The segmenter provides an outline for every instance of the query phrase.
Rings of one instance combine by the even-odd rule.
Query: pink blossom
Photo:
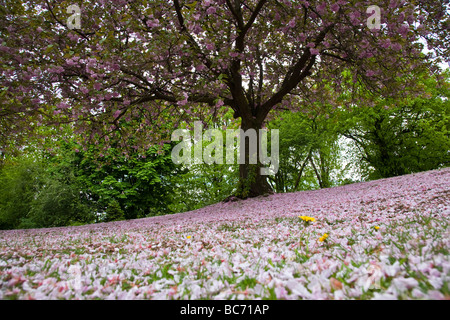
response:
[[[64,68],[60,66],[56,66],[58,67],[54,67],[52,71],[58,74],[60,74],[60,73],[64,72]]]
[[[69,105],[63,102],[62,102],[58,104],[57,107],[59,109],[66,109],[70,107]]]
[[[387,40],[383,40],[381,43],[381,47],[385,49],[389,48],[391,46],[391,42],[390,39],[385,39]]]
[[[335,3],[333,5],[332,3],[331,9],[334,13],[335,12],[339,11],[340,7],[339,4]]]
[[[253,198],[236,202],[221,202],[189,212],[131,220],[72,227],[0,231],[0,298],[69,299],[258,299],[271,298],[273,293],[279,299],[444,299],[445,283],[450,266],[448,259],[442,249],[449,245],[446,225],[450,212],[446,194],[449,189],[450,168],[318,190],[271,195],[263,199]],[[298,223],[298,215],[314,216],[317,222],[307,227]],[[320,245],[314,240],[325,232],[329,233],[329,247]],[[240,288],[246,282],[255,284]],[[115,116],[121,111],[113,109]],[[374,225],[381,227],[374,232]]]
[[[326,8],[327,4],[326,2],[324,2],[320,3],[317,7],[317,12],[321,15],[325,13]]]
[[[280,286],[275,288],[275,292],[277,299],[286,299],[288,293],[284,287],[283,287]]]
[[[122,112],[121,110],[116,110],[116,112],[114,112],[114,116],[113,114],[114,119],[118,118]]]
[[[196,66],[196,71],[200,72],[204,70],[206,68],[204,64],[200,64]]]
[[[208,8],[206,12],[208,15],[212,15],[212,14],[216,13],[216,8],[212,6]]]
[[[223,106],[224,104],[223,100],[221,99],[219,99],[216,104],[216,107],[219,108]]]
[[[393,49],[397,51],[400,51],[402,49],[402,45],[398,43],[394,43],[391,45],[392,49]]]
[[[146,23],[149,28],[152,28],[159,27],[159,21],[155,19],[153,20],[147,20],[147,22]]]

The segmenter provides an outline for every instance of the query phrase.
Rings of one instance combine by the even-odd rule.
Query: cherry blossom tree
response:
[[[230,109],[244,130],[262,128],[268,116],[280,109],[303,110],[317,100],[336,106],[344,104],[338,97],[345,92],[347,107],[369,102],[357,91],[361,88],[383,96],[403,96],[415,91],[414,72],[433,68],[444,59],[448,62],[449,1],[355,0],[308,1],[304,0],[168,0],[134,1],[128,0],[96,1],[6,0],[0,21],[1,83],[0,127],[4,142],[49,121],[55,124],[72,123],[75,131],[85,137],[85,144],[94,143],[106,148],[120,139],[123,148],[145,149],[154,144],[168,141],[171,132],[185,122],[192,125],[194,120],[218,120]],[[270,189],[265,177],[259,174],[259,165],[246,164],[240,165],[241,186],[247,185],[249,196],[262,195]],[[423,53],[424,43],[434,50],[427,55]],[[354,88],[342,84],[352,78]],[[372,26],[379,19],[379,28]],[[80,8],[79,16],[74,8]]]

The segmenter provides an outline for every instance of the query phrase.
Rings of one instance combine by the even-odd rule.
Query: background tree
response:
[[[196,163],[184,164],[179,173],[172,176],[172,182],[174,186],[171,193],[171,201],[170,208],[175,212],[182,212],[197,209],[226,199],[232,194],[236,193],[240,186],[239,181],[239,167],[235,164],[227,164],[224,159],[223,163],[214,163],[210,164],[204,163]],[[224,115],[220,121],[205,123],[204,130],[212,129],[219,130],[222,132],[223,151],[219,158],[225,159],[227,147],[226,129],[237,129],[239,125],[234,119],[230,113]],[[207,146],[212,142],[207,139],[202,139],[203,149],[205,152]],[[234,149],[234,157],[237,158],[237,141],[234,141],[234,145],[229,147]],[[193,159],[195,155],[195,151],[193,147],[191,150],[191,158]],[[212,156],[214,157],[217,150],[214,150]],[[199,142],[192,141],[195,145]]]
[[[85,152],[81,151],[75,153],[73,163],[77,175],[90,199],[94,203],[98,212],[108,212],[107,208],[112,205],[122,210],[126,220],[172,212],[169,208],[170,195],[175,186],[171,178],[179,173],[178,168],[173,162],[170,155],[171,145],[164,145],[161,153],[156,147],[150,148],[144,155],[136,152],[131,152],[126,156],[117,149],[111,149],[109,153],[97,160],[94,146]]]
[[[32,159],[23,157],[20,161],[9,161],[5,163],[0,172],[0,229],[12,229],[20,227],[24,219],[27,219],[30,211],[36,194],[43,184],[43,167]]]
[[[123,220],[125,219],[125,215],[118,201],[116,200],[111,200],[108,204],[106,208],[105,217],[104,221],[108,222],[113,221],[118,221]]]
[[[57,122],[74,122],[77,132],[87,132],[85,144],[121,136],[124,149],[131,134],[135,138],[136,146],[145,149],[157,141],[167,140],[170,132],[183,120],[218,118],[230,107],[244,130],[261,128],[269,113],[280,108],[304,107],[306,98],[315,96],[323,81],[334,83],[336,92],[340,92],[344,69],[351,73],[357,89],[364,86],[384,96],[407,95],[405,81],[413,89],[414,71],[427,67],[431,57],[424,57],[420,40],[425,34],[427,39],[441,39],[433,42],[436,52],[448,57],[446,29],[448,18],[448,2],[379,0],[361,1],[277,1],[273,0],[163,1],[81,1],[81,28],[68,29],[66,8],[75,2],[43,0],[7,0],[2,9],[0,32],[3,70],[1,74],[3,111],[14,126],[1,126],[11,135],[21,126],[27,127],[30,121],[19,121],[22,114],[45,122],[48,117]],[[240,181],[248,180],[249,175],[257,174],[250,187],[249,197],[265,193],[269,188],[266,178],[259,174],[258,165],[241,164]],[[381,29],[377,30],[367,28],[367,7],[377,4],[381,9]],[[354,89],[354,100],[362,99]],[[333,98],[326,103],[335,103]]]
[[[172,181],[173,177],[178,171],[170,156],[170,145],[163,146],[164,153],[158,153],[156,148],[149,149],[145,155],[132,154],[128,157],[118,153],[96,158],[93,150],[80,151],[75,143],[69,140],[64,141],[61,137],[53,137],[52,151],[28,148],[17,157],[9,158],[0,170],[0,229],[53,227],[138,218],[173,212],[169,207],[172,200],[170,196],[175,185]]]
[[[171,202],[169,206],[173,212],[181,212],[193,210],[225,200],[229,195],[234,193],[239,179],[239,172],[236,165],[218,164],[198,164],[189,167],[184,173],[173,176],[174,187],[171,194]]]
[[[426,94],[420,97],[410,99],[405,102],[397,102],[390,99],[379,99],[373,107],[366,107],[356,108],[347,113],[343,113],[346,119],[341,121],[342,134],[353,141],[357,155],[356,161],[360,161],[366,177],[373,179],[383,178],[435,169],[450,165],[450,136],[449,132],[450,116],[450,88],[447,71],[446,75],[447,81],[441,83],[428,79],[424,81],[418,80],[426,86]]]
[[[287,111],[268,123],[268,128],[276,128],[280,130],[280,167],[278,172],[273,176],[269,176],[269,181],[276,192],[291,192],[300,190],[320,188],[326,188],[336,184],[333,175],[340,165],[339,158],[340,149],[338,141],[339,137],[338,132],[338,119],[337,114],[334,114],[331,107],[318,104],[310,107],[310,111],[294,113]]]

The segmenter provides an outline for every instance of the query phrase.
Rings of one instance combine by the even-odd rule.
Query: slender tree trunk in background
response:
[[[323,184],[321,178],[321,177],[316,167],[312,158],[310,156],[310,162],[313,168],[319,183],[319,187],[322,188],[323,188]]]
[[[299,190],[298,189],[299,184],[301,179],[304,168],[309,160],[312,154],[312,147],[309,151],[307,158],[306,158],[301,167],[295,183],[294,190],[295,191]]]
[[[327,157],[323,154],[322,150],[319,151],[320,163],[320,171],[322,184],[322,188],[328,188],[331,186],[330,179],[329,168],[326,163],[325,161],[325,157]]]

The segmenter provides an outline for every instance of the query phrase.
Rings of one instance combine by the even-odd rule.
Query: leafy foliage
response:
[[[37,193],[43,185],[43,175],[44,171],[42,165],[29,158],[23,158],[17,161],[9,161],[5,163],[0,172],[0,229],[12,229],[28,225],[27,220]]]
[[[355,109],[345,115],[346,119],[341,122],[341,127],[343,135],[353,140],[358,154],[357,159],[362,162],[365,174],[370,179],[376,179],[435,169],[450,165],[450,86],[448,81],[440,84],[433,81],[427,80],[425,84],[428,92],[427,96],[412,98],[405,102],[396,102],[392,100],[380,99],[375,106]]]
[[[105,220],[106,222],[113,221],[118,221],[126,219],[124,213],[119,203],[117,200],[112,200],[108,205],[106,209],[106,215]]]
[[[237,187],[239,180],[239,170],[238,165],[234,164],[218,163],[214,162],[210,164],[204,163],[197,163],[195,162],[188,165],[184,165],[178,174],[172,176],[171,180],[174,186],[171,192],[171,201],[170,208],[175,212],[182,212],[196,209],[222,201],[229,196],[238,192]],[[226,141],[226,130],[221,128],[228,127],[228,130],[237,125],[232,120],[228,119],[228,121],[222,121],[220,127],[218,123],[209,123],[207,127],[216,129],[222,132],[223,145],[222,154],[217,156],[221,162],[227,162],[223,160],[226,155],[227,142]],[[204,153],[212,142],[207,139],[202,139],[202,149]],[[234,139],[233,145],[229,147],[234,149],[234,157],[237,157],[237,144]],[[195,151],[193,147],[191,150],[191,159],[194,159]],[[214,158],[218,149],[213,150],[211,156]]]
[[[193,210],[212,204],[219,202],[236,192],[236,186],[238,179],[238,171],[236,165],[218,164],[198,164],[190,167],[181,174],[174,176],[172,181],[176,185],[171,196],[172,201],[169,207],[175,212],[181,212]]]
[[[158,154],[156,148],[148,151],[147,156],[135,155],[134,159],[121,156],[110,156],[99,161],[93,152],[76,152],[74,144],[60,141],[59,148],[55,148],[52,152],[36,153],[34,158],[23,156],[4,165],[0,172],[1,193],[0,198],[0,229],[50,227],[137,218],[164,213],[171,213],[169,196],[172,185],[170,179],[176,168],[170,157],[170,146],[165,146],[166,154]]]
[[[280,152],[280,168],[277,174],[269,177],[271,183],[277,192],[291,192],[295,191],[329,187],[339,182],[333,180],[334,171],[338,170],[340,165],[339,156],[340,149],[338,144],[337,121],[337,116],[330,112],[323,109],[316,108],[314,111],[293,113],[289,112],[285,112],[268,124],[268,128],[278,128],[280,131],[280,140],[279,144]]]
[[[124,212],[125,219],[141,218],[146,216],[172,212],[167,205],[171,202],[169,196],[174,186],[171,180],[172,175],[177,174],[178,170],[171,158],[170,151],[170,145],[164,145],[163,153],[159,154],[156,147],[150,148],[145,155],[141,155],[136,152],[128,156],[119,153],[119,150],[115,149],[100,159],[96,159],[95,153],[92,148],[86,152],[79,152],[75,154],[74,164],[76,168],[76,172],[90,198],[95,204],[98,211],[103,212],[112,203],[117,202]]]

